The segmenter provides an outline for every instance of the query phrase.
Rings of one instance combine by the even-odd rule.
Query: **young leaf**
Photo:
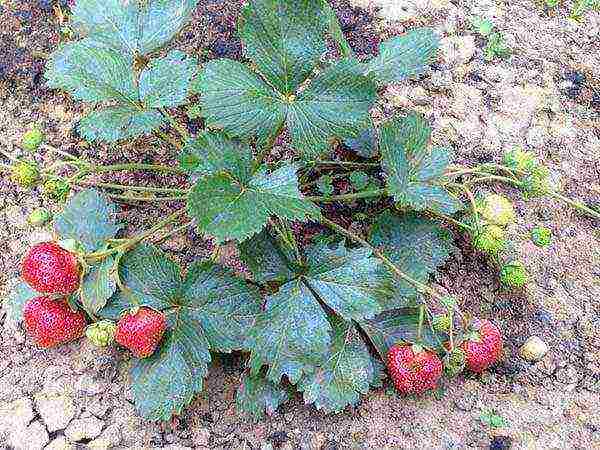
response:
[[[158,108],[178,106],[185,103],[192,80],[197,71],[196,61],[180,51],[174,50],[163,58],[152,60],[140,75],[139,84],[140,99],[147,108]]]
[[[103,109],[90,113],[81,120],[78,126],[78,130],[82,137],[91,142],[97,141],[114,142],[129,138],[133,138],[150,132],[163,126],[166,122],[165,118],[157,111],[153,110],[142,110],[136,107],[128,106],[117,106]]]
[[[312,0],[255,0],[247,5],[242,12],[242,25],[240,31],[247,57],[255,63],[262,74],[279,92],[291,95],[312,72],[319,62],[320,57],[327,49],[324,37],[326,29],[325,13],[321,2]]]
[[[250,415],[256,420],[264,419],[265,413],[270,416],[274,414],[278,407],[282,404],[290,400],[292,396],[290,390],[282,385],[273,383],[260,374],[252,375],[248,373],[244,373],[237,391],[236,400],[237,409]]]
[[[200,230],[216,238],[219,243],[229,239],[242,241],[261,231],[270,216],[274,215],[291,220],[304,220],[320,218],[320,211],[318,207],[304,198],[300,191],[296,173],[297,169],[294,165],[285,165],[269,174],[264,167],[250,177],[245,174],[237,179],[234,174],[218,174],[200,179],[193,188],[188,199],[188,210],[190,215],[196,219]]]
[[[86,252],[92,252],[99,249],[107,239],[114,237],[121,227],[116,221],[117,207],[103,195],[92,189],[88,189],[80,192],[70,199],[63,212],[58,215],[54,222],[54,229],[61,239],[73,239],[81,243]]]
[[[431,131],[424,119],[416,114],[412,114],[405,118],[397,118],[383,125],[381,135],[381,150],[384,167],[388,175],[387,184],[388,190],[401,205],[406,205],[417,210],[423,210],[428,209],[448,214],[452,214],[462,208],[461,202],[447,191],[443,186],[443,177],[444,171],[449,163],[449,156],[446,150],[436,148],[428,152],[427,147]]]
[[[378,82],[384,84],[402,81],[407,78],[419,75],[425,71],[427,65],[435,61],[439,45],[439,39],[431,29],[425,28],[418,28],[398,37],[393,38],[381,44],[379,55],[368,62],[368,75]]]
[[[448,259],[454,248],[447,234],[435,223],[426,219],[410,214],[400,217],[386,210],[378,219],[373,226],[370,240],[373,245],[381,247],[384,253],[403,271],[412,277],[422,282],[426,282],[429,276]],[[400,297],[412,297],[416,292],[412,286],[400,280],[396,280],[396,284]],[[399,297],[398,301],[403,301]]]
[[[109,257],[101,262],[90,267],[88,272],[84,276],[81,286],[80,297],[83,307],[88,313],[97,314],[106,304],[108,300],[112,297],[116,290],[116,281],[112,273],[115,261],[114,257]]]
[[[352,323],[332,317],[333,340],[330,354],[327,360],[314,373],[304,377],[299,384],[298,389],[304,392],[304,399],[306,403],[314,403],[318,409],[322,409],[326,412],[341,412],[347,405],[354,405],[359,401],[360,397],[368,392],[370,384],[374,382],[374,376],[375,372],[369,350]]]
[[[28,300],[41,295],[34,290],[27,284],[24,282],[20,282],[9,295],[7,299],[3,303],[3,308],[7,315],[7,319],[16,325],[21,322],[23,317],[23,307]]]
[[[272,236],[264,230],[252,239],[245,241],[238,245],[240,252],[240,258],[246,265],[253,275],[254,281],[261,283],[275,282],[284,283],[292,279],[295,275],[293,271],[289,268],[289,263],[294,260],[293,256],[284,253],[284,247],[278,244]]]
[[[337,313],[347,320],[359,320],[372,317],[381,312],[381,304],[393,295],[392,279],[384,270],[378,259],[372,256],[371,251],[363,248],[353,249],[347,249],[342,243],[333,249],[323,245],[313,247],[307,251],[307,262],[309,269],[305,277],[308,284],[315,293]]]
[[[281,287],[278,293],[268,298],[264,312],[259,316],[255,325],[249,332],[248,345],[251,350],[250,366],[253,374],[257,374],[263,364],[269,365],[266,378],[275,383],[279,383],[282,376],[286,375],[294,385],[305,374],[312,373],[328,354],[331,341],[331,328],[326,316],[321,307],[310,291],[300,280],[292,281]]]

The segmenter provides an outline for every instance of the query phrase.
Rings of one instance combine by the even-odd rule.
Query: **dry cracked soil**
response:
[[[240,356],[218,356],[207,378],[207,388],[177,420],[168,424],[147,423],[136,415],[127,381],[127,354],[116,348],[100,351],[81,341],[49,352],[36,348],[20,327],[0,313],[0,449],[146,448],[245,449],[585,449],[600,448],[600,224],[546,198],[524,202],[518,192],[498,185],[487,189],[508,195],[516,203],[518,222],[511,230],[533,279],[526,290],[512,295],[500,292],[495,273],[457,233],[457,251],[432,283],[461,299],[465,308],[480,316],[494,319],[507,335],[503,360],[484,376],[465,375],[446,383],[440,395],[411,400],[396,395],[387,382],[355,406],[337,415],[327,415],[303,404],[300,396],[258,424],[235,412],[234,396],[244,362]],[[387,88],[373,114],[417,109],[432,122],[435,142],[453,148],[458,163],[498,161],[505,150],[517,145],[533,151],[550,169],[565,194],[600,206],[600,113],[593,94],[600,95],[600,13],[590,12],[580,24],[567,19],[570,0],[548,15],[536,1],[352,0],[336,2],[336,10],[352,46],[362,56],[376,51],[379,36],[391,36],[420,25],[432,26],[443,38],[439,61],[423,76]],[[44,57],[56,47],[63,27],[44,0],[0,0],[0,148],[13,155],[20,154],[19,137],[32,122],[45,128],[50,145],[106,163],[134,160],[172,162],[175,156],[158,141],[151,138],[116,146],[88,145],[77,134],[74,127],[88,107],[43,86]],[[25,218],[33,208],[43,205],[57,212],[61,207],[43,198],[38,191],[21,191],[5,178],[0,181],[0,298],[5,298],[19,278],[19,261],[30,244],[50,238],[50,230],[30,227]],[[200,60],[242,55],[234,25],[241,0],[201,0],[191,23],[173,45],[200,56]],[[507,59],[484,60],[484,41],[470,27],[471,16],[489,17],[505,36],[513,54]],[[184,263],[208,254],[211,246],[192,232],[165,242],[163,247]],[[147,226],[162,208],[126,207],[121,216],[132,232]],[[529,336],[537,335],[550,346],[545,358],[533,364],[520,359],[518,349]],[[549,248],[536,248],[527,237],[534,224],[551,227],[555,239]],[[157,184],[168,181],[159,175],[122,174],[110,181]],[[586,74],[585,87],[574,94],[568,75],[574,70]],[[191,120],[187,125],[193,133],[199,124]],[[495,427],[484,419],[496,415]]]

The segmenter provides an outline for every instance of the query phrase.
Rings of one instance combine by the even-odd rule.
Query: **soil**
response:
[[[115,348],[102,352],[81,341],[52,351],[38,350],[19,327],[0,314],[0,448],[32,449],[49,448],[348,449],[460,449],[464,448],[567,449],[600,448],[600,234],[599,223],[547,198],[524,201],[519,192],[492,184],[486,189],[507,195],[517,204],[518,220],[511,230],[522,259],[531,273],[532,281],[522,292],[507,294],[499,288],[496,270],[472,251],[467,241],[456,232],[457,250],[432,283],[460,299],[465,310],[494,320],[507,335],[503,360],[483,376],[465,375],[446,382],[440,395],[408,400],[395,394],[388,382],[342,414],[328,415],[304,405],[300,396],[279,409],[273,416],[257,424],[236,412],[234,397],[243,364],[242,355],[216,356],[204,391],[178,419],[168,424],[146,423],[136,415],[127,381],[127,353]],[[416,108],[432,122],[435,142],[453,148],[457,164],[499,160],[504,151],[518,145],[534,151],[548,167],[566,195],[600,206],[600,112],[593,95],[600,95],[600,12],[590,12],[580,24],[567,20],[569,0],[549,14],[533,1],[353,0],[336,2],[336,11],[353,47],[362,58],[376,52],[379,37],[386,38],[420,25],[433,27],[443,38],[439,61],[423,77],[386,88],[373,114],[376,118]],[[66,29],[47,5],[53,2],[5,0],[0,5],[0,148],[11,155],[20,155],[19,137],[33,122],[45,129],[48,144],[102,163],[135,161],[175,163],[176,155],[160,141],[151,137],[113,146],[88,144],[77,135],[75,125],[90,106],[72,100],[67,94],[45,88],[42,77],[45,56],[54,50]],[[57,212],[61,207],[41,197],[39,190],[21,191],[5,177],[0,182],[0,291],[3,299],[18,280],[20,259],[30,244],[50,238],[50,231],[27,226],[26,215],[41,204]],[[241,47],[234,30],[241,0],[202,0],[190,24],[172,45],[199,57],[201,62],[217,57],[241,58]],[[468,25],[473,14],[491,19],[513,50],[510,58],[486,61],[483,56],[485,41]],[[209,254],[212,246],[192,231],[161,244],[184,264]],[[175,206],[125,206],[121,217],[131,232],[142,229]],[[551,349],[541,361],[532,364],[519,357],[518,348],[532,335],[539,336]],[[126,173],[106,179],[114,182],[183,185],[187,180],[155,175]],[[554,237],[550,248],[536,248],[527,237],[535,224],[551,227]],[[568,78],[574,70],[586,75],[584,87],[576,91]],[[504,420],[494,428],[481,419],[492,412]],[[202,125],[178,113],[192,133]]]

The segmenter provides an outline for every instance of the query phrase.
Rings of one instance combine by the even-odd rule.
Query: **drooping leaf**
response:
[[[288,283],[280,288],[279,292],[269,297],[265,309],[250,332],[248,343],[251,350],[250,367],[255,375],[264,364],[269,366],[265,377],[275,383],[279,383],[282,376],[286,375],[292,383],[298,382],[302,376],[313,372],[315,367],[319,365],[327,355],[331,344],[331,328],[323,310],[308,288],[301,281],[297,280]]]
[[[195,75],[197,71],[197,65],[195,59],[189,57],[184,53],[177,50],[173,50],[165,57],[153,60],[149,64],[140,75],[139,84],[140,99],[147,108],[158,108],[178,106],[185,103],[192,79]]]
[[[449,156],[447,151],[436,148],[428,151],[427,144],[430,137],[431,131],[424,119],[414,113],[405,118],[397,118],[387,123],[382,127],[381,138],[381,149],[383,165],[388,175],[387,184],[388,190],[401,205],[405,205],[417,210],[431,210],[451,214],[462,208],[462,203],[444,188],[444,171],[449,163]]]
[[[132,55],[138,54],[145,55],[158,49],[172,39],[185,23],[199,0],[78,0],[73,9],[72,23],[75,29],[101,43],[116,50]]]
[[[400,308],[386,311],[374,318],[365,320],[360,322],[360,327],[364,330],[384,361],[391,346],[404,342],[413,343],[417,341],[418,318],[418,309],[414,308]],[[435,349],[439,348],[442,343],[425,322],[422,329],[422,342],[429,347]]]
[[[78,126],[79,134],[90,142],[98,141],[113,142],[125,139],[137,137],[150,132],[163,126],[166,122],[165,118],[156,110],[143,110],[130,106],[118,106],[106,108],[90,113],[81,120]]]
[[[307,262],[309,269],[305,277],[308,284],[317,295],[335,311],[346,320],[359,320],[372,317],[382,311],[382,305],[393,295],[392,280],[377,258],[373,257],[370,250],[362,248],[354,249],[347,249],[342,242],[335,248],[330,248],[325,245],[314,246],[307,251]]]
[[[325,40],[326,24],[322,2],[311,0],[256,0],[247,4],[242,13],[242,26],[240,31],[247,57],[255,63],[262,74],[278,91],[291,95],[311,73],[319,62],[320,56],[327,51]]]
[[[112,297],[116,290],[116,282],[113,272],[115,261],[114,257],[108,257],[101,262],[91,266],[83,278],[80,290],[80,299],[84,308],[88,313],[97,314],[106,304],[108,300]]]
[[[5,301],[2,302],[2,306],[7,315],[7,319],[12,323],[17,324],[21,322],[23,318],[23,308],[26,302],[31,299],[40,295],[25,282],[20,282],[9,294]]]
[[[77,99],[90,102],[113,101],[133,106],[138,99],[138,94],[133,75],[132,67],[133,61],[132,57],[101,45],[89,39],[79,41],[64,45],[53,54],[48,63],[45,74],[49,87],[63,89],[69,92]]]
[[[284,283],[290,280],[294,277],[294,273],[289,266],[290,262],[294,260],[293,256],[285,253],[285,247],[279,245],[270,234],[264,230],[251,240],[247,240],[239,244],[240,257],[252,273],[256,282],[260,283],[275,282]]]
[[[264,167],[250,177],[246,176],[237,179],[230,174],[218,174],[200,179],[193,188],[188,199],[188,211],[196,220],[200,230],[216,238],[219,243],[229,239],[242,241],[262,230],[270,216],[274,215],[286,219],[303,221],[320,218],[320,211],[317,206],[304,198],[300,191],[296,173],[297,169],[294,165],[285,165],[269,174]]]
[[[333,333],[332,347],[327,361],[312,374],[304,377],[299,384],[299,390],[304,391],[304,399],[306,403],[314,403],[318,409],[322,409],[326,412],[341,412],[347,405],[355,405],[359,400],[361,396],[367,393],[374,378],[375,371],[368,348],[353,324],[338,318],[331,318]]]
[[[266,414],[270,416],[274,414],[278,407],[282,404],[290,400],[292,396],[290,390],[281,384],[276,384],[268,380],[260,374],[252,375],[248,373],[244,373],[237,391],[236,400],[237,409],[250,415],[256,420],[262,419]]]
[[[70,199],[62,213],[57,216],[54,222],[54,228],[57,234],[63,239],[74,239],[80,242],[87,252],[92,252],[100,248],[106,240],[114,237],[121,227],[116,218],[117,207],[103,195],[91,188],[80,192]]]
[[[396,37],[382,43],[380,47],[380,51],[378,56],[368,62],[368,74],[379,83],[384,84],[402,81],[407,78],[417,76],[424,72],[427,66],[435,61],[439,45],[439,39],[431,29],[425,28],[420,28],[410,31],[402,36]]]
[[[386,256],[392,260],[402,271],[420,282],[426,282],[431,274],[448,259],[454,248],[447,233],[435,223],[431,221],[412,214],[408,214],[400,217],[386,210],[378,219],[373,226],[370,240],[372,244],[382,249]],[[414,296],[416,292],[413,286],[401,280],[395,280],[399,297],[409,297]],[[396,307],[401,306],[397,302]]]

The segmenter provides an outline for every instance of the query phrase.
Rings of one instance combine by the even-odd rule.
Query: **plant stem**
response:
[[[164,141],[179,150],[183,149],[183,144],[175,139],[168,135],[164,132],[160,130],[155,130],[155,134]]]
[[[164,115],[162,116],[166,117],[173,129],[174,129],[179,133],[182,138],[186,139],[190,136],[188,132],[181,123],[180,123],[164,108],[159,108],[159,111]]]
[[[74,161],[81,161],[79,158],[67,152],[61,150],[50,145],[46,144],[43,144],[39,147],[62,156]]]
[[[130,163],[125,163],[121,164],[117,164],[102,166],[90,166],[88,173],[95,173],[112,172],[125,171],[144,170],[162,172],[185,173],[184,170],[176,166],[168,166],[156,164]]]
[[[187,197],[154,197],[132,196],[124,195],[108,193],[104,193],[109,197],[118,200],[126,201],[145,202],[171,202],[184,201]]]
[[[175,228],[164,235],[155,240],[154,243],[157,244],[181,232],[186,230],[188,228],[193,224],[193,220],[185,224]]]
[[[144,192],[165,193],[180,194],[187,195],[190,191],[186,189],[168,188],[149,187],[143,186],[134,186],[111,183],[100,182],[90,181],[76,181],[75,184],[94,187],[93,186],[106,188],[111,189],[128,190]]]
[[[431,211],[427,211],[429,212],[435,216],[436,216],[452,223],[461,228],[465,229],[469,231],[474,231],[474,229],[472,226],[468,225],[463,222],[453,218],[450,216],[442,213]]]
[[[328,160],[326,161],[316,160],[314,161],[310,161],[306,164],[316,166],[336,166],[358,168],[369,168],[378,167],[381,165],[378,163],[367,163],[344,161],[338,161]]]
[[[350,201],[360,199],[378,197],[383,196],[387,194],[387,189],[380,189],[373,191],[365,191],[351,194],[347,194],[334,196],[323,197],[321,196],[305,197],[308,201],[321,202],[325,203],[339,201]]]
[[[569,205],[575,209],[588,214],[597,219],[600,219],[600,212],[594,210],[588,207],[581,202],[576,201],[562,195],[555,191],[550,191],[549,194],[550,196],[562,201]]]
[[[417,335],[416,339],[418,344],[421,341],[423,324],[424,320],[425,310],[425,306],[426,305],[422,304],[419,307],[419,315],[418,320]]]

